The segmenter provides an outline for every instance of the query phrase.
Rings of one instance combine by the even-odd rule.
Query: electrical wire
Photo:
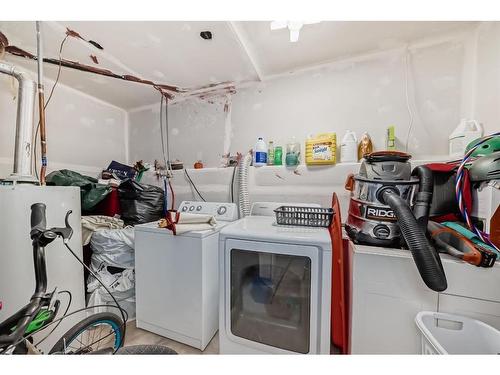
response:
[[[164,132],[163,125],[163,105],[164,97],[163,93],[161,93],[160,110],[160,134],[162,150],[163,159],[165,164],[165,168],[168,168],[167,162],[167,158],[165,152]]]
[[[69,294],[68,295],[68,303],[65,311],[62,316],[66,316],[66,315],[68,312],[72,302],[72,295],[70,291],[66,290],[61,290],[63,291],[58,292],[58,294],[65,293]],[[48,334],[35,344],[33,345],[37,346],[39,345],[49,337],[59,326],[62,321],[62,319]]]
[[[56,79],[52,87],[48,98],[44,105],[44,110],[47,109],[48,105],[50,102],[57,84],[58,84],[61,72],[62,66],[62,53],[63,47],[69,35],[66,35],[62,41],[59,48],[59,64]],[[36,129],[34,139],[34,154],[33,152],[34,168],[35,173],[37,180],[39,177],[38,172],[38,168],[36,160],[37,160],[37,140],[39,132],[40,125],[40,121],[39,119]]]
[[[493,247],[496,251],[500,251],[500,249],[491,241],[490,236],[486,233],[480,230],[472,221],[469,213],[463,199],[463,190],[464,186],[463,182],[464,176],[464,169],[471,157],[471,154],[481,145],[490,139],[496,136],[500,135],[499,131],[483,138],[472,147],[464,156],[459,166],[456,174],[455,183],[455,191],[456,197],[460,212],[468,227],[472,231],[479,237],[481,241]]]
[[[168,179],[168,183],[171,193],[171,210],[174,210],[175,204],[175,196],[172,185],[170,179]]]
[[[94,272],[77,256],[67,243],[64,243],[65,246],[80,264],[98,281],[110,296],[113,300],[117,307],[120,311],[123,322],[122,326],[123,328],[123,335],[120,343],[113,353],[115,353],[117,349],[123,345],[126,332],[126,322],[127,320],[124,313],[125,310],[121,307],[113,294],[109,290],[106,286]]]
[[[414,119],[413,113],[411,109],[409,97],[409,78],[410,72],[409,61],[410,53],[408,49],[409,48],[406,48],[405,59],[405,92],[407,109],[409,117],[409,122],[406,140],[405,145],[405,152],[408,152],[409,139],[410,139],[411,132],[413,127]]]
[[[186,177],[187,177],[190,183],[198,195],[202,200],[204,202],[206,202],[205,198],[203,197],[192,180],[187,171],[187,169],[184,169]]]

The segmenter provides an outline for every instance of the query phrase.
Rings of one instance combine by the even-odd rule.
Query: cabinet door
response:
[[[422,281],[409,252],[394,250],[392,255],[387,255],[375,248],[373,254],[357,252],[353,254],[351,333],[351,354],[419,354],[421,350],[421,337],[414,320],[417,313],[424,310],[437,311],[438,294],[428,289]]]
[[[500,303],[472,298],[451,295],[441,294],[439,297],[439,312],[443,312],[453,314],[460,315],[479,320],[499,330],[500,330]]]

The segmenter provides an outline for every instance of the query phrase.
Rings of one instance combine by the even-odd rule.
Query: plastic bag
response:
[[[151,185],[141,184],[131,179],[123,181],[119,188],[119,194],[121,210],[121,217],[127,225],[134,225],[141,224],[158,220],[162,217],[163,213],[164,197],[164,192],[162,188]]]
[[[94,232],[90,242],[93,253],[91,259],[92,265],[99,268],[101,263],[117,267],[128,268],[133,268],[135,259],[134,250],[134,227],[128,227],[121,229],[104,229]]]
[[[48,185],[65,186],[76,186],[80,187],[81,197],[81,205],[82,211],[88,211],[95,207],[100,202],[111,192],[111,187],[97,183],[97,179],[87,176],[85,176],[70,170],[64,169],[62,170],[54,171],[47,176],[46,180]]]
[[[130,319],[135,317],[135,274],[133,269],[125,269],[122,273],[111,274],[103,263],[99,269],[93,270],[108,289],[121,307],[127,311],[128,317]],[[104,304],[110,306],[109,308],[103,307],[93,308],[93,313],[108,311],[120,315],[119,310],[115,306],[113,299],[102,285],[93,277],[90,275],[87,283],[87,290],[90,294],[87,303],[88,307]]]

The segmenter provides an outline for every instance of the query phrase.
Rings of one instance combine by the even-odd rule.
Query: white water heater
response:
[[[28,184],[0,185],[0,299],[2,306],[0,313],[0,321],[4,320],[28,303],[35,287],[33,252],[29,235],[30,229],[30,208],[33,203],[41,202],[46,204],[47,227],[63,227],[65,215],[68,210],[74,211],[68,219],[74,232],[69,245],[81,259],[82,255],[80,191],[79,187],[39,186]],[[68,290],[72,295],[72,302],[69,312],[85,307],[83,268],[64,246],[60,238],[48,245],[45,251],[46,256],[48,283],[48,292],[53,290],[56,285],[59,291]],[[86,317],[85,313],[80,313],[63,320],[55,332],[39,346],[46,353],[64,333],[80,320]],[[68,300],[67,294],[60,294],[61,306],[57,316],[60,317],[66,308]],[[54,327],[53,326],[35,336],[35,343]]]

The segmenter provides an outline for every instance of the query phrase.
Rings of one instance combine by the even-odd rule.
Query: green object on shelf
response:
[[[274,150],[274,165],[282,165],[282,147],[280,146],[276,146]]]
[[[387,129],[386,149],[392,151],[396,150],[396,146],[395,127],[391,125]]]

